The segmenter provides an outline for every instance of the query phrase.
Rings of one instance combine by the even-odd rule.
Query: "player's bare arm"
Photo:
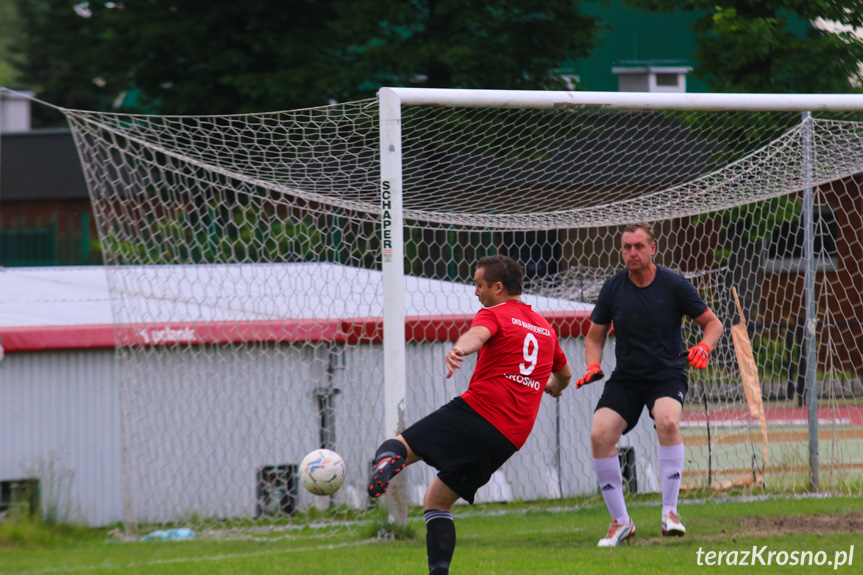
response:
[[[707,367],[709,360],[709,354],[718,342],[724,328],[722,324],[711,310],[707,309],[704,313],[697,317],[694,321],[703,329],[703,336],[700,342],[688,350],[687,357],[690,366],[702,369]]]
[[[724,330],[722,323],[709,308],[703,314],[695,318],[696,323],[700,326],[703,331],[702,341],[708,344],[711,348],[715,348]]]
[[[545,392],[555,398],[560,397],[565,388],[569,385],[572,375],[571,368],[567,362],[561,370],[552,373],[546,386]]]
[[[609,328],[609,325],[592,323],[586,336],[585,345],[585,358],[586,364],[601,363],[603,351]]]
[[[576,381],[576,390],[585,385],[599,380],[605,376],[600,366],[604,345],[607,337],[609,325],[592,323],[585,338],[585,359],[587,366],[585,374]]]
[[[474,326],[468,331],[461,335],[446,356],[447,373],[446,378],[450,378],[456,369],[460,369],[464,356],[477,352],[482,346],[487,341],[491,338],[491,333],[487,328],[480,326]]]

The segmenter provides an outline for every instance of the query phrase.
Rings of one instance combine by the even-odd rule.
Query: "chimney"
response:
[[[31,102],[30,98],[35,95],[31,92],[26,91],[18,92],[5,91],[0,87],[0,133],[5,134],[19,132],[27,132],[31,130]]]
[[[622,66],[612,68],[612,73],[618,76],[619,92],[653,92],[682,93],[686,92],[686,74],[691,71],[691,67],[680,65],[673,65],[669,62],[647,61],[642,62],[636,61],[621,61]]]

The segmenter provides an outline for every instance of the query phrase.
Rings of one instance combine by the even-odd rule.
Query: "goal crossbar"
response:
[[[733,110],[754,111],[863,111],[863,94],[752,94],[604,92],[533,91],[529,90],[480,90],[425,88],[387,88],[380,89],[379,95],[382,101],[388,97],[394,97],[404,106],[434,105],[452,107],[567,109],[672,110],[705,111],[729,111]]]

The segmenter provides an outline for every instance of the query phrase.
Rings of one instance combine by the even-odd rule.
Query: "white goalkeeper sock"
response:
[[[677,506],[684,460],[684,444],[670,446],[659,446],[658,455],[658,468],[661,481],[661,485],[663,496],[662,514],[664,515],[672,511],[677,511]]]
[[[622,489],[622,476],[619,459],[616,455],[612,457],[600,459],[593,459],[594,466],[600,489],[608,510],[613,519],[617,520],[618,523],[625,524],[631,522],[627,512]]]

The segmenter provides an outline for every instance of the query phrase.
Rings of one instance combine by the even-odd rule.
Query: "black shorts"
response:
[[[629,376],[612,375],[606,383],[602,394],[595,409],[606,408],[611,409],[620,415],[626,422],[627,426],[623,433],[627,433],[635,427],[645,406],[648,408],[651,418],[653,418],[652,409],[657,399],[665,397],[673,398],[683,404],[688,388],[686,380],[682,378],[676,378],[659,381],[651,381]]]
[[[447,404],[405,429],[402,436],[415,454],[437,470],[439,479],[468,503],[473,504],[476,491],[490,480],[492,474],[504,464],[517,450],[515,445],[460,397],[456,397]]]

